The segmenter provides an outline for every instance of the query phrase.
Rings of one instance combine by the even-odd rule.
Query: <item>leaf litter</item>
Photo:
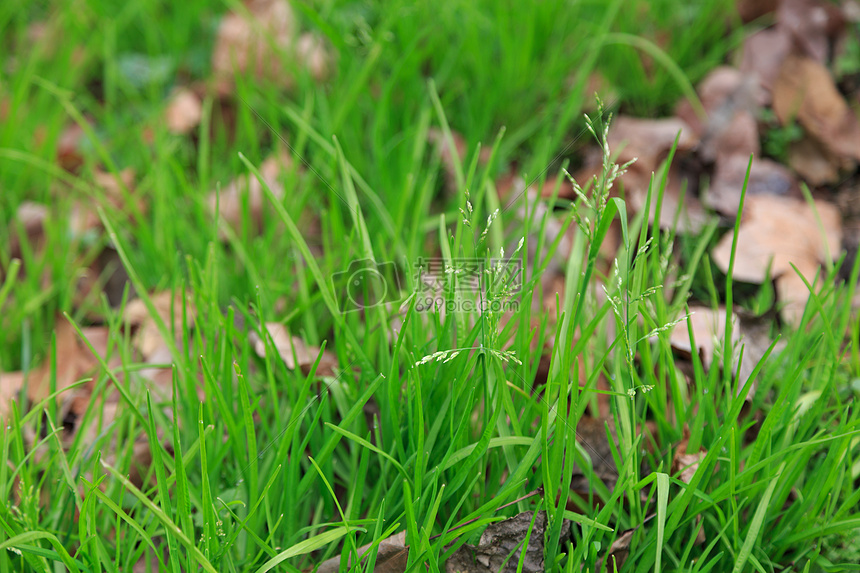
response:
[[[750,156],[754,155],[741,224],[733,278],[748,283],[774,279],[784,321],[796,325],[810,294],[807,285],[842,252],[841,215],[823,193],[811,204],[802,199],[801,184],[817,187],[836,184],[860,162],[860,132],[855,111],[840,92],[827,66],[844,25],[844,13],[828,2],[785,0],[781,2],[740,2],[745,22],[775,11],[776,24],[747,37],[739,69],[727,66],[714,71],[697,88],[707,118],[699,117],[687,101],[680,104],[675,117],[645,120],[622,115],[613,122],[609,138],[621,161],[638,158],[622,181],[632,215],[641,210],[654,173],[659,171],[677,139],[676,158],[669,170],[662,213],[648,219],[668,228],[681,208],[681,230],[696,233],[713,215],[735,216]],[[317,80],[326,77],[333,64],[320,39],[300,31],[289,3],[276,0],[249,0],[221,20],[212,61],[216,92],[227,97],[234,95],[234,75],[246,74],[288,90],[295,85],[295,72],[304,70]],[[488,571],[515,570],[526,533],[531,531],[522,571],[541,571],[546,514],[527,512],[487,526],[477,545],[462,545],[446,563],[446,571]],[[53,378],[58,389],[68,388],[79,380],[98,375],[98,362],[65,318],[56,320],[56,373],[47,357],[31,372],[0,373],[0,417],[9,411],[11,401],[24,391],[32,404],[46,398]],[[158,385],[169,392],[168,368],[155,367],[176,359],[143,302],[136,298],[125,308],[125,326],[131,330],[137,359],[154,366],[137,377],[152,380],[162,376]],[[206,199],[209,209],[235,230],[240,226],[246,208],[259,229],[265,203],[259,181],[242,175]],[[279,323],[267,323],[249,334],[251,346],[261,358],[271,346],[289,369],[307,372],[320,352]],[[167,101],[164,118],[170,132],[180,136],[190,135],[202,118],[201,91],[179,86]],[[712,356],[719,356],[727,310],[696,307],[690,321],[706,368],[713,367]],[[770,106],[781,127],[799,124],[804,137],[788,146],[788,168],[761,155],[762,112]],[[19,208],[12,252],[20,257],[20,241],[38,246],[52,214],[48,206],[32,203]],[[126,193],[133,190],[135,173],[124,169],[119,177],[97,170],[94,177],[107,202],[119,210],[145,212],[143,203],[128,208]],[[194,321],[194,307],[174,293],[154,293],[150,299],[171,333]],[[76,172],[84,164],[87,144],[82,128],[73,124],[60,137],[56,161],[65,169]],[[406,561],[405,531],[381,541],[376,562],[378,571],[405,571]],[[759,350],[745,354],[752,365],[770,340],[755,329],[745,331],[743,320],[733,308],[733,346],[754,345]],[[591,444],[607,444],[595,452],[609,464],[612,458],[602,415],[584,423],[577,437]],[[278,153],[265,160],[260,170],[278,198],[283,197],[282,170],[293,168],[289,157]],[[74,209],[70,227],[78,235],[104,231],[89,202],[83,199]],[[705,452],[687,452],[683,441],[673,456],[672,471],[688,484]],[[92,379],[63,398],[64,407],[76,416],[83,416],[94,384]],[[81,331],[99,354],[117,364],[108,347],[107,327],[90,325]],[[606,553],[620,564],[629,552],[633,529],[622,533]],[[724,236],[711,254],[718,267],[727,273],[731,233]],[[685,322],[672,330],[672,345],[680,352],[693,353]],[[451,154],[438,133],[431,133],[450,181],[454,167]],[[326,349],[317,375],[332,375],[337,367],[335,355]],[[103,401],[104,420],[109,423],[120,407],[115,395]],[[541,190],[530,190],[530,197],[548,197],[557,182],[551,177]],[[511,169],[499,188],[522,190]],[[455,148],[462,161],[466,154],[465,139],[455,133]],[[609,483],[615,462],[594,472]],[[677,168],[679,157],[694,167]],[[563,185],[561,198],[575,198]],[[183,318],[175,313],[184,307],[191,311]],[[149,450],[135,453],[144,461]]]

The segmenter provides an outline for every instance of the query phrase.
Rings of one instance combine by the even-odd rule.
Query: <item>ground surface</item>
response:
[[[858,569],[860,339],[855,297],[860,219],[860,4],[825,0],[653,2],[333,2],[270,0],[221,2],[4,2],[0,17],[0,500],[0,573],[15,571],[614,571],[833,571]]]

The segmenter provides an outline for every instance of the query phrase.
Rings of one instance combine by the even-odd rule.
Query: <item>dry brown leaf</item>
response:
[[[24,382],[24,377],[23,372],[17,371],[15,372],[0,372],[0,423],[11,408],[11,401],[17,399]]]
[[[727,316],[725,308],[720,308],[716,310],[703,306],[693,306],[689,308],[690,314],[688,320],[694,335],[697,353],[702,359],[703,364],[706,369],[710,368],[714,355],[715,349],[722,348],[725,337],[725,328]],[[674,349],[689,355],[692,351],[687,322],[683,321],[674,326],[670,338],[670,343]],[[733,312],[732,319],[733,326],[732,333],[732,348],[740,341],[741,334],[738,328],[738,317]]]
[[[296,52],[297,60],[309,71],[311,76],[318,81],[327,77],[329,73],[330,63],[330,58],[321,39],[310,33],[303,33],[299,38],[296,47]]]
[[[748,36],[744,41],[743,52],[740,69],[744,75],[755,79],[762,89],[757,92],[757,100],[760,105],[768,105],[771,101],[771,93],[783,62],[791,51],[792,41],[789,33],[784,29],[778,27],[765,29]]]
[[[839,170],[840,164],[839,159],[831,154],[820,142],[808,136],[789,145],[788,162],[792,169],[811,186],[819,186],[830,183],[836,183],[839,179]]]
[[[750,155],[759,156],[760,152],[760,141],[758,124],[753,113],[746,109],[737,109],[735,110],[727,110],[727,121],[723,124],[714,121],[710,122],[708,130],[703,138],[699,153],[700,157],[708,162],[715,161],[719,162],[723,158],[738,155],[748,158]]]
[[[698,137],[687,123],[678,118],[652,119],[642,119],[620,115],[613,120],[607,138],[610,149],[618,155],[618,163],[623,163],[631,159],[637,158],[637,163],[649,172],[654,171],[668,152],[678,136],[678,151],[686,151],[692,149],[698,142]]]
[[[173,369],[169,366],[153,366],[137,371],[138,379],[146,389],[150,390],[157,401],[168,402],[172,399],[173,391]],[[172,364],[174,359],[171,349],[162,340],[160,345],[145,359],[147,364],[154,365],[161,365]],[[198,385],[198,398],[202,400],[206,397]]]
[[[106,322],[102,305],[102,295],[106,297],[111,308],[117,308],[122,302],[127,288],[131,298],[136,297],[136,291],[130,283],[127,272],[118,254],[115,249],[108,247],[101,251],[96,259],[91,261],[86,267],[80,267],[76,272],[77,279],[73,301],[73,308],[85,310],[87,319],[95,323],[101,323]]]
[[[4,122],[8,119],[10,111],[11,105],[11,99],[8,94],[4,93],[1,86],[0,88],[0,121]]]
[[[811,285],[814,281],[814,277],[820,269],[820,265],[811,261],[805,261],[796,265],[800,275],[792,269],[776,278],[775,285],[777,298],[783,305],[780,311],[780,315],[788,324],[799,325],[811,292],[804,281],[804,277]]]
[[[705,226],[709,217],[699,199],[692,193],[686,191],[692,183],[692,178],[685,176],[675,163],[670,168],[662,200],[659,220],[661,229],[674,229],[681,233],[694,233],[699,231]],[[647,184],[643,184],[641,188],[633,189],[628,198],[629,206],[635,213],[644,209],[647,199]],[[652,194],[649,217],[649,222],[653,224],[656,219],[656,189],[652,189]],[[684,204],[679,214],[680,203],[683,199]],[[675,224],[677,214],[677,226]]]
[[[198,126],[202,118],[203,111],[201,98],[192,90],[187,88],[180,88],[173,93],[170,98],[165,113],[165,120],[168,130],[175,134],[184,135],[189,133]]]
[[[709,73],[697,87],[697,92],[707,115],[706,121],[700,118],[688,100],[684,100],[677,106],[676,115],[688,123],[701,139],[697,152],[699,157],[706,162],[714,162],[718,157],[736,154],[758,154],[760,145],[756,113],[761,98],[759,85],[755,78],[744,74],[736,68],[721,66]]]
[[[124,311],[123,317],[126,324],[136,329],[132,342],[144,361],[148,361],[163,347],[170,348],[163,338],[155,320],[142,299],[138,298],[129,302]],[[170,332],[179,335],[183,330],[183,324],[193,326],[196,316],[196,309],[190,297],[186,298],[183,305],[183,295],[179,292],[162,291],[149,296],[156,312]]]
[[[679,474],[679,479],[685,483],[689,484],[694,476],[699,467],[700,462],[706,457],[707,451],[703,449],[697,452],[688,453],[686,439],[677,449],[673,458],[672,467],[673,474]]]
[[[56,156],[58,164],[63,168],[69,171],[76,171],[84,162],[83,152],[81,148],[82,143],[85,137],[85,133],[82,127],[75,122],[66,127],[59,137],[57,144]]]
[[[829,44],[842,30],[845,24],[845,19],[839,7],[833,3],[822,0],[781,0],[777,12],[778,27],[789,32],[796,46],[800,48],[804,53],[822,64],[827,61],[829,54]]]
[[[55,329],[56,345],[56,390],[63,390],[92,372],[98,363],[86,344],[79,339],[73,326],[64,318],[59,318]],[[27,395],[31,403],[38,403],[51,394],[52,360],[49,347],[41,365],[30,373],[27,380]],[[107,327],[87,327],[81,329],[83,335],[92,345],[98,354],[103,357],[107,355],[109,335]],[[64,395],[64,401],[69,402],[73,411],[77,413],[82,413],[89,401],[90,383],[83,388],[76,390],[74,395]]]
[[[280,52],[286,51],[292,43],[297,31],[297,22],[289,3],[284,0],[251,0],[244,3],[247,12],[230,12],[223,17],[219,26],[212,58],[212,67],[214,75],[232,79],[234,72],[243,73],[251,69],[257,79],[283,83],[287,78],[281,62]],[[290,77],[287,86],[293,84]]]
[[[44,226],[48,216],[48,207],[39,203],[29,202],[22,202],[16,212],[12,233],[9,239],[9,252],[11,258],[22,258],[21,238],[23,238],[30,249],[37,253],[41,251],[44,238]],[[14,229],[15,225],[20,226],[23,237]]]
[[[251,219],[257,229],[261,228],[264,206],[266,202],[265,197],[261,183],[254,175],[246,174],[238,177],[219,191],[210,192],[207,202],[211,213],[217,212],[227,225],[235,229],[240,229],[243,217],[243,202],[247,202],[248,211]],[[284,152],[270,157],[263,161],[259,168],[262,177],[277,198],[282,198],[284,194],[284,188],[280,181],[280,177],[284,170],[292,168],[292,158]]]
[[[793,56],[789,56],[783,63],[773,89],[773,108],[778,118],[784,125],[796,118],[806,131],[820,141],[834,154],[855,160],[860,160],[860,123],[838,90],[829,71],[823,65],[811,58]]]
[[[856,0],[843,0],[841,4],[842,13],[847,22],[856,23],[860,22],[860,3]]]
[[[725,215],[732,216],[737,212],[749,162],[749,155],[735,155],[728,157],[721,157],[717,164],[711,184],[704,196],[704,201],[708,206]],[[747,202],[754,196],[777,196],[781,198],[798,198],[802,196],[799,185],[790,170],[780,164],[770,160],[754,158],[750,170],[749,180],[747,184]]]
[[[773,316],[750,316],[732,313],[731,370],[735,372],[742,353],[743,361],[740,365],[739,374],[738,394],[744,393],[747,399],[752,399],[755,386],[747,387],[747,383],[754,369],[758,364],[771,344],[769,330]],[[723,307],[715,311],[708,307],[694,306],[689,309],[691,314],[689,320],[692,326],[698,354],[707,370],[712,367],[716,349],[721,360],[720,367],[724,366],[724,357],[726,353],[724,349],[726,311]],[[670,342],[673,348],[684,356],[691,355],[691,348],[686,321],[675,326],[670,337]]]
[[[753,196],[746,199],[743,216],[738,236],[738,245],[733,274],[735,280],[761,284],[765,279],[768,266],[772,261],[771,270],[772,276],[776,277],[791,271],[790,263],[805,267],[807,262],[818,265],[839,255],[841,243],[841,219],[834,205],[820,201],[814,202],[826,235],[823,239],[814,214],[806,202],[771,196]],[[730,233],[724,236],[713,252],[713,259],[723,272],[727,272],[731,247],[732,237]]]
[[[322,79],[328,70],[328,57],[319,41],[308,35],[298,38],[298,23],[287,0],[245,0],[244,10],[229,13],[223,17],[218,32],[212,58],[212,70],[218,80],[219,91],[224,94],[233,92],[233,74],[250,72],[257,80],[269,82],[286,89],[291,88],[294,81],[289,64],[308,69],[315,79]]]
[[[821,220],[821,228],[817,223],[815,214],[806,202],[771,196],[753,196],[746,199],[743,216],[738,234],[737,251],[733,272],[733,279],[746,282],[759,283],[764,282],[769,264],[773,278],[777,278],[777,290],[782,300],[790,304],[783,317],[789,321],[797,317],[797,306],[805,303],[808,297],[808,290],[804,295],[794,279],[783,279],[783,287],[779,287],[779,278],[793,273],[792,262],[810,283],[821,264],[838,256],[840,252],[842,235],[840,214],[832,204],[820,201],[815,202],[816,211]],[[727,272],[731,253],[732,233],[727,233],[713,251],[713,260],[723,272]]]
[[[291,336],[285,326],[279,323],[274,323],[270,322],[265,324],[266,329],[274,347],[289,369],[294,370],[297,364],[308,364],[311,359],[307,347],[302,339],[295,336]],[[253,346],[258,356],[262,357],[266,357],[266,341],[262,338],[258,336],[252,336]]]
[[[94,415],[90,417],[86,426],[79,426],[76,428],[75,435],[79,435],[81,442],[87,446],[95,444],[98,439],[111,432],[111,426],[116,421],[120,406],[119,401],[119,393],[114,388],[107,400],[97,396],[94,408]]]
[[[144,550],[144,556],[140,557],[138,561],[132,566],[132,573],[159,573],[159,562],[156,556],[151,555],[151,552],[148,548]],[[147,566],[147,561],[149,562],[149,566]]]
[[[631,210],[643,209],[652,175],[666,158],[676,139],[678,137],[677,153],[689,152],[698,142],[698,137],[690,126],[680,118],[672,118],[653,120],[620,116],[612,122],[607,138],[610,149],[618,155],[617,162],[621,164],[636,159],[621,179]],[[661,227],[666,228],[672,226],[686,177],[682,171],[673,165],[670,170],[659,222]],[[707,217],[694,194],[688,193],[683,197],[684,209],[681,214],[679,229],[683,232],[697,230]],[[588,160],[585,167],[578,171],[574,177],[579,184],[584,185],[599,171],[599,152]],[[655,213],[650,213],[649,221],[655,222]],[[652,202],[655,210],[657,204]]]
[[[609,490],[613,490],[617,482],[619,476],[612,453],[612,447],[609,442],[606,426],[608,425],[610,438],[615,442],[614,447],[618,447],[617,434],[613,418],[598,418],[590,416],[583,416],[578,421],[576,427],[576,439],[583,447],[590,457],[593,474],[601,480]],[[592,487],[590,473],[574,463],[571,469],[572,473],[571,489],[586,496]]]
[[[376,555],[374,573],[404,573],[407,568],[408,553],[409,549],[405,544],[406,530],[382,540],[379,544]],[[337,573],[340,569],[341,556],[339,555],[323,562],[315,569],[315,573]],[[360,547],[356,551],[361,561],[365,560],[373,542]]]
[[[265,324],[266,329],[278,354],[284,362],[288,369],[293,370],[298,366],[304,373],[308,373],[319,355],[320,351],[318,347],[308,345],[300,338],[296,336],[291,336],[286,327],[280,323],[269,322]],[[316,376],[333,376],[337,367],[337,357],[330,351],[325,349],[316,372]],[[261,357],[266,357],[267,342],[256,332],[251,332],[250,337],[255,353]]]
[[[141,199],[133,195],[136,174],[134,168],[126,168],[119,172],[118,177],[110,173],[97,168],[94,172],[94,184],[101,192],[93,192],[91,196],[75,202],[71,209],[69,225],[71,233],[76,236],[81,236],[91,231],[101,231],[103,227],[95,207],[101,199],[102,194],[106,204],[113,208],[131,215],[145,212],[145,205]],[[134,203],[129,206],[128,202],[130,198]]]
[[[688,448],[688,439],[684,439],[679,445],[672,460],[672,473],[677,474],[680,480],[687,484],[691,482],[701,462],[707,456],[707,451],[703,448],[697,452],[689,453]],[[702,516],[700,514],[697,518],[696,525],[698,529],[695,542],[697,545],[702,544],[706,540],[703,529],[700,526]]]
[[[697,85],[696,90],[699,100],[708,116],[719,110],[732,95],[741,85],[744,79],[743,74],[735,68],[728,66],[719,66],[713,70]],[[704,118],[700,117],[688,99],[682,99],[677,106],[675,115],[691,127],[698,136],[704,135],[706,123]]]
[[[488,573],[493,572],[512,573],[518,570],[522,547],[531,525],[534,512],[526,511],[506,520],[490,524],[482,535],[477,546],[463,545],[447,560],[445,567],[446,573]],[[534,518],[534,522],[523,562],[522,573],[536,573],[545,571],[544,564],[544,539],[547,526],[547,519],[545,511],[539,511]],[[566,519],[562,525],[560,545],[570,536],[570,522]]]
[[[606,557],[608,571],[620,571],[630,552],[630,545],[633,535],[637,528],[633,528],[623,532],[620,536],[617,537],[610,547]],[[605,570],[599,565],[596,570],[600,571]]]
[[[738,0],[736,5],[738,13],[744,23],[748,23],[774,11],[779,4],[779,0]]]

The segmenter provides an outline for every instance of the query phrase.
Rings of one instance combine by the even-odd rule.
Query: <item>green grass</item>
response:
[[[571,545],[547,544],[547,570],[594,570],[621,533],[636,527],[622,571],[834,570],[856,556],[858,420],[851,383],[860,375],[860,328],[850,309],[855,280],[835,288],[825,279],[797,332],[780,332],[786,346],[759,365],[753,394],[739,393],[730,371],[706,370],[694,356],[695,380],[688,386],[662,327],[685,316],[689,293],[733,293],[733,285],[701,280],[711,233],[684,240],[683,259],[673,258],[674,234],[652,234],[639,217],[627,221],[622,200],[558,202],[544,215],[521,199],[507,210],[493,182],[512,161],[529,182],[558,174],[592,138],[582,120],[588,75],[598,70],[618,91],[608,107],[644,115],[662,115],[732,48],[730,2],[444,2],[313,2],[296,9],[304,27],[325,36],[337,57],[333,77],[321,85],[302,75],[289,95],[245,77],[238,82],[235,132],[228,136],[216,101],[206,101],[204,125],[194,137],[171,136],[158,120],[176,76],[206,78],[217,19],[229,6],[204,2],[168,3],[134,0],[120,6],[94,0],[81,3],[2,4],[0,98],[9,98],[9,118],[0,127],[0,242],[17,232],[13,214],[25,199],[52,205],[43,252],[26,243],[17,279],[5,243],[0,243],[0,267],[3,271],[0,370],[29,370],[52,358],[51,336],[61,312],[81,326],[100,315],[111,326],[110,355],[95,373],[97,397],[113,382],[124,389],[115,421],[98,429],[93,443],[61,433],[63,395],[15,409],[8,417],[0,442],[0,520],[0,571],[128,571],[142,559],[166,571],[298,571],[362,546],[406,530],[410,570],[443,570],[443,560],[463,543],[476,543],[486,524],[531,509],[547,510],[549,539],[556,538],[566,517],[577,520]],[[411,263],[424,256],[485,258],[513,250],[523,237],[523,266],[537,271],[523,283],[519,308],[506,322],[497,314],[417,312],[414,303],[341,314],[342,294],[329,278],[362,257],[395,262],[405,273],[404,293],[412,292]],[[79,273],[101,251],[116,252],[138,296],[164,289],[188,293],[199,314],[185,320],[174,355],[172,401],[142,391],[120,312],[103,301],[75,304]],[[285,200],[268,195],[261,233],[247,219],[223,241],[203,199],[212,189],[256,168],[284,138],[297,168],[284,173]],[[600,374],[610,381],[615,432],[616,487],[609,489],[591,469],[595,450],[576,441],[577,422],[596,401]],[[286,369],[258,322],[284,321],[293,334],[336,353],[341,372],[325,378]],[[528,303],[543,298],[540,272],[558,247],[546,230],[552,216],[578,230],[564,269],[567,280],[556,325]],[[111,171],[133,166],[147,213],[117,210],[93,194],[92,172],[97,165]],[[438,153],[426,142],[429,128],[463,132],[469,151],[458,168],[456,192],[447,192]],[[53,165],[58,138],[65,125],[90,118],[81,173],[69,175]],[[105,232],[74,236],[67,221],[73,200],[82,198],[98,204]],[[597,251],[612,219],[623,221],[624,237],[615,268],[603,277]],[[673,454],[688,430],[688,451],[707,451],[689,485],[672,472]],[[147,441],[153,461],[139,487],[129,478],[136,439]],[[27,25],[45,17],[61,32],[34,46],[27,42]],[[535,381],[540,359],[532,340],[556,340],[547,379]],[[585,500],[570,489],[572,460],[584,470],[591,488]],[[267,358],[257,358],[248,335],[256,329],[268,346]],[[659,202],[665,181],[656,177],[649,200]],[[478,144],[493,151],[489,164],[477,163]],[[95,399],[81,423],[101,419]],[[486,218],[501,206],[500,214],[484,235]],[[588,378],[583,388],[575,375],[582,363]],[[143,140],[142,125],[152,128],[152,143]],[[158,326],[172,341],[172,324]]]

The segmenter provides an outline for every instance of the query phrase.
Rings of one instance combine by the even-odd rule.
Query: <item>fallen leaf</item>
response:
[[[755,387],[745,388],[754,369],[761,360],[772,342],[769,331],[773,317],[768,315],[762,316],[752,316],[739,312],[732,312],[731,367],[731,372],[735,374],[742,351],[743,361],[740,365],[739,374],[738,394],[745,393],[747,399],[752,399]],[[726,351],[724,343],[725,339],[726,311],[723,307],[716,310],[702,306],[692,306],[689,319],[696,344],[696,350],[706,370],[712,368],[714,356],[719,358],[719,367],[724,368]],[[670,340],[672,347],[684,357],[691,356],[691,346],[686,321],[676,325],[671,333]],[[683,367],[683,362],[677,363]]]
[[[407,566],[409,548],[405,545],[406,531],[402,531],[379,542],[373,573],[405,573]],[[313,571],[316,573],[337,573],[340,569],[341,556],[339,555],[323,562]],[[370,549],[374,543],[370,543],[359,547],[356,551],[360,561],[366,561]]]
[[[321,39],[313,34],[309,33],[304,33],[300,35],[296,48],[297,59],[309,72],[312,77],[319,81],[328,76],[330,65],[330,58]]]
[[[56,158],[60,166],[68,171],[75,171],[84,163],[83,143],[86,137],[85,133],[82,127],[75,122],[66,127],[60,135],[57,143]]]
[[[318,347],[308,345],[300,338],[296,336],[291,336],[286,327],[280,323],[269,322],[264,325],[278,354],[284,362],[288,369],[293,370],[297,367],[307,374],[319,355],[320,351]],[[325,350],[316,371],[316,376],[333,376],[337,367],[337,357],[330,350]],[[266,357],[267,342],[255,331],[250,334],[250,339],[256,354],[261,357]]]
[[[726,102],[741,86],[744,80],[744,75],[736,68],[729,66],[719,66],[707,74],[696,87],[696,92],[700,102],[707,115],[710,116],[722,107]],[[707,121],[697,113],[689,99],[682,99],[676,107],[675,115],[685,122],[699,137],[703,135],[705,130]]]
[[[79,237],[93,231],[100,231],[104,228],[94,206],[100,204],[125,213],[131,217],[145,212],[145,203],[134,194],[134,183],[136,175],[134,168],[125,168],[116,175],[97,168],[93,172],[94,186],[99,191],[94,191],[85,198],[77,201],[72,206],[69,223],[70,232],[75,236]]]
[[[289,67],[290,62],[299,67],[307,68],[316,79],[321,79],[328,70],[328,58],[319,41],[309,36],[298,37],[298,22],[287,0],[245,0],[244,5],[245,10],[231,12],[224,16],[219,26],[212,58],[212,70],[219,82],[218,87],[221,94],[232,93],[234,74],[250,73],[259,81],[270,82],[285,89],[291,88],[294,80]]]
[[[210,192],[207,202],[211,213],[217,212],[227,225],[234,229],[240,229],[243,221],[243,203],[246,202],[250,219],[257,229],[261,228],[263,212],[266,202],[262,185],[256,177],[250,174],[240,176],[219,191]],[[280,177],[284,170],[292,167],[292,158],[284,152],[270,157],[263,161],[259,168],[262,177],[277,198],[282,198],[284,194],[284,188],[280,181]]]
[[[74,383],[90,374],[97,367],[98,362],[85,343],[80,340],[73,326],[64,318],[59,318],[55,327],[56,349],[56,391],[65,390]],[[28,400],[35,405],[50,396],[53,373],[50,345],[41,365],[29,373],[26,384]],[[86,327],[81,329],[83,336],[89,341],[100,356],[107,357],[109,336],[107,327]],[[72,410],[77,414],[83,413],[89,401],[89,394],[92,384],[88,384],[71,395],[67,394],[63,397],[63,401],[71,404]]]
[[[688,124],[679,118],[651,119],[643,119],[620,115],[613,120],[607,138],[609,146],[618,156],[617,163],[623,163],[634,158],[650,171],[656,169],[663,155],[668,152],[678,136],[678,151],[684,151],[692,149],[698,142],[698,138]]]
[[[714,358],[715,350],[719,350],[722,356],[725,337],[725,330],[727,315],[725,308],[720,308],[716,310],[703,306],[693,306],[689,308],[690,315],[687,320],[676,324],[670,336],[670,342],[673,348],[688,355],[692,354],[692,348],[688,328],[688,321],[692,330],[696,345],[696,352],[701,357],[704,368],[709,369]],[[741,335],[738,325],[738,316],[732,312],[732,319],[733,327],[731,344],[732,348],[740,341]]]
[[[297,364],[308,364],[311,359],[307,347],[301,338],[295,336],[291,336],[285,326],[279,323],[274,323],[270,322],[265,324],[266,331],[271,338],[274,347],[289,369],[294,370]],[[266,357],[266,339],[259,337],[255,331],[252,335],[252,341],[254,349],[258,356],[262,357]]]
[[[641,209],[644,205],[652,175],[667,157],[677,137],[678,141],[676,153],[681,154],[691,151],[699,140],[693,129],[679,117],[655,120],[619,116],[613,121],[606,139],[610,148],[617,156],[616,163],[623,164],[631,160],[636,160],[621,177],[621,179],[631,210]],[[664,203],[660,215],[659,223],[662,228],[668,228],[672,226],[686,176],[674,163],[670,168],[669,183],[664,194]],[[681,214],[679,227],[682,232],[693,231],[700,227],[706,216],[694,193],[687,192],[683,198],[684,210]],[[596,153],[594,158],[586,162],[586,166],[577,172],[574,177],[581,185],[585,185],[599,170],[600,154]],[[650,213],[649,221],[655,222],[655,213]]]
[[[147,361],[162,348],[169,348],[157,326],[156,321],[141,297],[129,302],[124,310],[123,317],[126,324],[135,329],[133,344],[143,360]],[[183,303],[183,296],[181,292],[162,291],[150,295],[150,299],[157,314],[171,333],[176,333],[178,338],[183,329],[183,325],[193,326],[196,316],[196,309],[189,296]]]
[[[749,155],[734,155],[729,157],[721,157],[717,164],[710,186],[705,193],[703,201],[710,207],[727,216],[736,215],[749,163]],[[746,195],[747,201],[757,196],[775,196],[781,198],[798,198],[802,197],[798,183],[789,169],[771,160],[754,158],[751,166]]]
[[[180,88],[173,93],[170,98],[165,113],[165,122],[169,131],[175,134],[184,135],[189,133],[198,126],[202,118],[202,103],[201,99],[193,90],[186,88]]]
[[[11,401],[17,399],[24,382],[24,377],[23,372],[17,371],[15,372],[0,372],[0,422],[11,409]]]
[[[115,309],[122,303],[127,289],[130,299],[136,298],[137,293],[134,287],[130,282],[127,272],[116,250],[108,246],[99,253],[97,258],[78,271],[76,288],[73,300],[73,308],[85,310],[87,319],[95,323],[102,323],[107,322],[102,303],[102,296],[106,297],[111,309]]]
[[[819,264],[838,255],[840,249],[841,225],[839,213],[830,203],[815,201],[816,210],[821,218],[826,237],[822,238],[813,212],[805,202],[771,196],[747,197],[738,238],[738,247],[734,268],[733,279],[759,284],[765,280],[768,265],[772,262],[771,269],[772,276],[778,276],[791,270],[790,263],[801,264],[811,260]],[[730,233],[722,238],[713,253],[714,262],[726,273],[728,267],[732,238]]]
[[[497,572],[510,573],[517,572],[524,541],[531,525],[534,512],[526,511],[506,520],[490,524],[483,533],[477,546],[463,545],[447,560],[445,567],[446,573],[484,573]],[[536,573],[545,571],[544,562],[544,539],[547,526],[546,511],[539,511],[534,518],[534,523],[525,552],[521,573]],[[570,521],[564,520],[561,531],[561,539],[555,541],[561,545],[570,534]]]
[[[782,317],[789,321],[795,317],[798,304],[807,302],[808,292],[802,294],[795,279],[784,279],[783,287],[778,286],[780,277],[794,273],[792,262],[808,281],[812,282],[821,264],[834,259],[840,254],[842,233],[840,213],[832,204],[821,201],[815,201],[815,208],[821,220],[821,227],[817,224],[815,214],[806,202],[774,196],[762,195],[747,197],[737,239],[737,250],[733,271],[733,279],[746,282],[759,283],[764,282],[769,266],[773,277],[777,279],[777,288],[779,297],[791,305]],[[732,242],[732,232],[722,238],[712,254],[714,261],[723,272],[728,271]]]
[[[721,157],[736,154],[759,154],[760,143],[756,115],[759,104],[761,88],[755,78],[729,66],[720,66],[708,74],[697,86],[697,93],[708,118],[702,119],[695,110],[689,100],[684,100],[676,107],[676,115],[689,124],[701,140],[697,148],[699,158],[709,163]]]
[[[795,172],[811,186],[820,186],[825,184],[838,182],[839,176],[840,161],[823,145],[813,138],[807,136],[799,141],[792,142],[789,147],[788,156],[788,163]]]
[[[709,122],[707,132],[703,135],[699,153],[700,158],[708,162],[719,161],[724,158],[734,156],[741,156],[747,158],[751,155],[760,156],[760,139],[757,120],[752,112],[747,108],[729,109],[721,110],[725,116],[725,120],[716,120]],[[714,118],[720,118],[723,114],[715,113]]]
[[[743,74],[756,80],[761,88],[757,93],[757,102],[761,105],[770,105],[772,98],[772,91],[774,83],[779,75],[782,64],[791,51],[792,41],[789,33],[781,28],[768,28],[757,32],[744,39],[743,52],[740,69]]]
[[[799,325],[810,295],[810,291],[805,282],[804,277],[811,285],[814,281],[814,277],[820,269],[820,265],[812,261],[797,262],[798,272],[791,270],[781,275],[775,279],[775,284],[777,299],[783,304],[779,314],[788,324]]]
[[[22,241],[27,244],[29,249],[36,253],[41,252],[44,239],[44,231],[45,223],[48,218],[48,207],[39,203],[25,201],[19,205],[14,218],[13,231],[10,236],[8,246],[10,258],[22,258]],[[17,225],[19,232],[14,230]]]
[[[790,33],[795,45],[802,49],[806,55],[823,64],[827,61],[829,54],[829,44],[841,31],[845,24],[845,19],[840,9],[836,4],[822,0],[781,0],[777,9],[777,19],[778,27],[786,30]]]
[[[570,487],[575,491],[586,494],[593,489],[591,483],[591,474],[599,478],[610,491],[614,489],[619,476],[612,453],[612,449],[607,434],[607,424],[609,429],[609,435],[615,443],[614,447],[618,447],[617,435],[613,418],[600,418],[588,416],[583,416],[578,421],[576,427],[576,439],[591,458],[591,470],[585,470],[574,463],[571,469],[573,477]]]
[[[676,450],[672,463],[672,470],[673,474],[678,474],[679,479],[688,485],[694,476],[699,467],[700,462],[706,457],[707,451],[703,449],[697,452],[689,453],[687,449],[687,441],[685,440]]]
[[[736,6],[739,15],[743,23],[748,23],[772,12],[777,8],[780,0],[738,0]]]
[[[151,554],[151,550],[145,547],[144,553],[132,567],[132,573],[159,573],[159,561],[157,557]],[[147,567],[147,560],[149,564]],[[167,562],[167,559],[163,560]]]
[[[694,178],[685,176],[676,163],[670,166],[663,194],[659,219],[660,229],[674,229],[679,233],[694,233],[700,231],[708,221],[709,217],[700,201],[693,193],[689,192],[690,186],[694,184]],[[634,212],[639,212],[644,209],[647,199],[647,185],[643,184],[644,193],[640,187],[638,191],[629,194],[629,205]],[[649,217],[649,221],[653,224],[656,218],[656,189],[652,188],[652,194]],[[659,184],[659,180],[655,179],[655,183]],[[677,226],[675,223],[677,215]]]
[[[796,119],[810,134],[820,141],[831,153],[855,160],[860,160],[860,122],[837,89],[829,71],[821,64],[813,59],[789,55],[784,61],[773,89],[773,108],[780,121],[785,125]]]
[[[707,456],[707,452],[703,447],[697,452],[690,453],[688,450],[688,439],[684,439],[679,445],[675,452],[672,463],[672,473],[677,474],[680,480],[688,485],[691,482],[701,462]],[[696,522],[697,532],[695,543],[697,545],[704,543],[706,539],[703,530],[700,526],[702,516],[698,514]]]
[[[606,557],[608,571],[620,571],[630,552],[630,545],[633,535],[637,528],[633,528],[623,532],[620,536],[617,537],[610,547]],[[597,568],[598,572],[604,570],[600,564]]]

